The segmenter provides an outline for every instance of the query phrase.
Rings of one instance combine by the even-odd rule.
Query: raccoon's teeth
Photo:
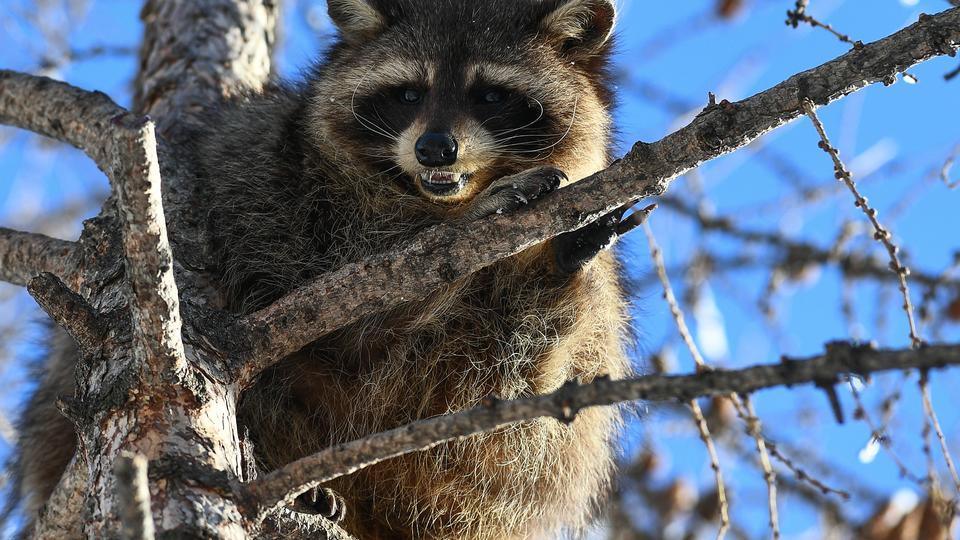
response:
[[[461,180],[461,174],[452,172],[434,171],[436,172],[421,173],[421,179],[430,183],[439,185],[456,184]]]
[[[430,194],[437,196],[449,196],[460,192],[466,184],[470,176],[469,174],[444,171],[429,171],[420,173],[417,176],[421,188]]]

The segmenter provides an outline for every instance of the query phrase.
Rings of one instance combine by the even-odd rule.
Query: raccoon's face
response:
[[[442,204],[467,201],[496,179],[537,165],[550,164],[562,169],[575,181],[605,166],[610,126],[605,68],[615,11],[610,0],[328,0],[330,14],[341,30],[343,39],[313,82],[310,122],[324,144],[364,166],[364,181],[390,182]]]

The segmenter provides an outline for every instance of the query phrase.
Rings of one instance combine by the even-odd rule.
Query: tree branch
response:
[[[167,233],[161,194],[161,178],[154,124],[147,119],[126,117],[122,122],[123,129],[118,131],[114,145],[116,152],[115,165],[110,172],[111,185],[118,201],[118,212],[121,219],[127,276],[132,290],[131,307],[134,332],[135,352],[153,360],[140,365],[154,371],[178,367],[182,369],[186,363],[181,335],[182,326],[177,285],[174,278],[173,258]]]
[[[102,346],[105,336],[104,326],[94,309],[79,295],[71,290],[57,277],[50,273],[43,273],[29,281],[28,290],[44,311],[75,340],[82,351],[90,351]]]
[[[132,308],[137,349],[150,357],[167,358],[167,365],[184,362],[178,294],[173,272],[173,261],[163,213],[158,145],[152,121],[129,113],[100,92],[89,92],[46,78],[0,70],[0,122],[7,123],[67,142],[85,151],[108,176],[118,201],[123,232],[127,274],[133,291]],[[20,245],[27,246],[24,236],[19,236]],[[11,250],[15,262],[18,251]]]
[[[586,407],[609,405],[635,400],[683,402],[706,396],[722,396],[734,393],[745,395],[766,388],[814,383],[819,387],[834,385],[843,374],[865,375],[883,371],[911,369],[925,370],[960,365],[960,345],[942,345],[903,350],[883,350],[844,343],[828,344],[824,354],[802,359],[784,358],[779,364],[761,365],[735,370],[720,369],[689,375],[652,375],[617,381],[602,379],[586,385],[568,384],[552,394],[511,401],[488,399],[486,403],[472,410],[420,421],[355,441],[335,446],[287,465],[247,484],[243,505],[251,516],[261,519],[277,508],[290,503],[305,490],[396,456],[429,449],[444,442],[482,432],[489,432],[516,422],[542,417],[553,417],[565,422],[571,422],[578,412]]]
[[[128,112],[103,93],[86,91],[65,83],[42,77],[0,69],[0,123],[22,128],[72,145],[81,150],[91,158],[103,172],[107,172],[112,165],[113,151],[113,122]]]
[[[44,272],[64,275],[69,265],[69,259],[77,247],[75,243],[53,238],[39,234],[17,231],[0,227],[0,280],[22,286],[27,285],[32,278]]]
[[[460,226],[444,224],[429,229],[396,249],[341,267],[240,321],[241,334],[250,336],[247,348],[235,367],[241,384],[249,384],[263,369],[318,338],[361,317],[407,301],[418,300],[443,285],[567,231],[576,230],[624,204],[662,193],[673,179],[708,160],[741,148],[761,135],[803,114],[801,100],[806,98],[821,106],[873,83],[895,81],[896,74],[936,55],[953,55],[960,44],[960,7],[932,16],[922,15],[919,22],[877,42],[856,49],[816,68],[797,74],[772,88],[744,100],[709,105],[691,124],[653,144],[638,143],[624,158],[607,169],[540,200],[523,211],[508,215],[495,215],[475,223]]]

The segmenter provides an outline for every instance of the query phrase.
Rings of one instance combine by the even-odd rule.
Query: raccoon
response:
[[[192,143],[200,181],[207,193],[223,288],[230,309],[249,314],[325,272],[381,251],[436,223],[451,221],[467,224],[491,214],[510,212],[605,167],[611,159],[612,95],[608,69],[616,10],[609,0],[328,0],[328,10],[340,37],[300,84],[277,83],[225,105],[212,115]],[[237,421],[250,432],[259,466],[268,471],[327,447],[421,419],[472,408],[491,395],[509,399],[550,393],[568,381],[627,376],[627,312],[614,256],[604,249],[615,236],[615,216],[524,251],[415,301],[363,319],[322,338],[268,370],[240,400]],[[384,462],[335,481],[308,499],[361,539],[433,538],[494,539],[550,537],[562,530],[582,532],[609,483],[618,411],[598,408],[583,411],[570,425],[551,419],[534,420]],[[41,500],[53,485],[24,486]]]

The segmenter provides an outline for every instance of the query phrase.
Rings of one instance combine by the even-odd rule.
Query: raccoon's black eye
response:
[[[505,90],[496,88],[488,88],[477,91],[473,96],[478,105],[495,105],[504,103],[509,98],[509,92]]]
[[[505,98],[505,93],[501,91],[497,90],[490,90],[485,92],[482,98],[483,103],[488,104],[497,104],[503,102]]]
[[[409,88],[403,89],[400,93],[400,97],[401,101],[407,104],[417,104],[421,102],[423,98],[423,94],[418,89]]]

